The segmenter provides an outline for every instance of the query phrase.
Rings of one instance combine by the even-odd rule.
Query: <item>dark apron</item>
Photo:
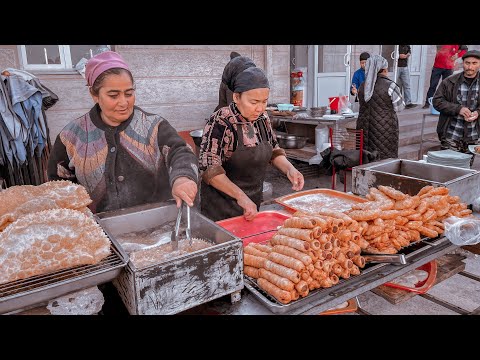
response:
[[[223,166],[227,177],[243,191],[257,206],[258,211],[262,200],[263,190],[263,184],[265,177],[267,166],[271,159],[273,150],[272,146],[268,141],[264,124],[260,124],[260,130],[262,134],[263,141],[254,147],[246,147],[244,143],[243,130],[242,125],[238,124],[238,145],[232,156]],[[201,184],[201,210],[202,214],[214,221],[218,221],[224,219],[243,215],[244,211],[237,203],[235,199],[211,186],[202,181]],[[250,122],[249,126],[254,126]]]

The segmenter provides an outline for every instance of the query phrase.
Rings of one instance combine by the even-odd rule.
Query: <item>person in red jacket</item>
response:
[[[466,53],[469,48],[465,45],[437,45],[437,51],[434,62],[430,79],[430,84],[425,101],[425,106],[424,104],[423,109],[429,108],[429,104],[428,99],[432,97],[435,93],[438,84],[441,77],[442,81],[449,76],[453,74],[453,70],[455,66],[455,61]]]

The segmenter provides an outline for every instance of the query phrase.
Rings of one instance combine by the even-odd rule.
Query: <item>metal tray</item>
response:
[[[301,191],[276,198],[275,201],[289,210],[293,212],[300,211],[310,212],[315,210],[307,206],[307,204],[311,204],[312,200],[316,201],[319,209],[325,209],[340,211],[344,211],[348,209],[348,205],[338,206],[338,203],[343,201],[352,204],[365,202],[369,200],[355,195],[349,194],[339,191],[328,189],[313,189],[309,190]],[[315,200],[319,195],[321,198],[332,199],[329,201]],[[293,200],[297,200],[298,204],[292,204]],[[302,205],[304,201],[305,206]]]
[[[244,276],[245,287],[264,305],[272,312],[276,314],[283,314],[288,313],[328,296],[334,296],[338,289],[343,285],[347,285],[351,283],[362,283],[363,278],[372,271],[376,270],[384,266],[389,265],[388,263],[379,263],[369,262],[359,275],[354,275],[347,279],[340,279],[337,284],[329,288],[321,288],[310,291],[306,297],[295,300],[287,304],[283,304],[264,291],[256,284],[256,280],[245,275]],[[439,237],[434,239],[424,238],[401,249],[403,254],[407,260],[407,265],[409,259],[432,247],[443,244],[450,240],[440,235]]]
[[[42,275],[33,276],[26,279],[19,280],[6,283],[0,285],[0,314],[18,312],[32,307],[63,295],[108,282],[116,278],[128,262],[128,256],[114,239],[106,232],[111,242],[111,254],[97,264],[91,265],[82,265]]]
[[[351,276],[349,279],[340,279],[337,284],[329,288],[321,288],[310,291],[308,295],[304,297],[290,302],[291,303],[285,304],[281,303],[272,296],[265,292],[259,287],[254,279],[244,275],[244,279],[245,287],[264,305],[272,312],[276,314],[285,314],[314,302],[331,295],[334,291],[347,282],[351,282],[355,280],[361,280],[363,275],[367,274],[372,271],[386,265],[387,264],[376,264],[374,265],[370,265],[358,275]]]

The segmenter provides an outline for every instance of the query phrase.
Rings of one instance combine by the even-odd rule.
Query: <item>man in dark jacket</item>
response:
[[[468,153],[468,145],[478,143],[480,131],[480,125],[478,119],[480,112],[480,103],[479,99],[480,85],[479,75],[480,65],[480,51],[475,50],[471,50],[462,55],[463,63],[463,72],[452,75],[442,81],[433,98],[433,105],[440,113],[437,128],[437,133],[442,145],[442,149],[450,149],[464,153]]]
[[[403,91],[403,95],[406,106],[404,107],[407,109],[412,108],[417,106],[416,104],[412,104],[411,99],[410,75],[408,65],[408,60],[411,55],[411,49],[410,45],[399,45],[399,57],[397,63],[397,82],[399,86]]]

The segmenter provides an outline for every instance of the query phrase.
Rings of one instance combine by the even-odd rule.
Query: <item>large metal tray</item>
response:
[[[336,296],[337,290],[343,288],[343,284],[350,288],[360,287],[364,285],[365,280],[371,272],[379,269],[390,264],[386,263],[378,263],[371,262],[366,265],[359,275],[352,276],[347,279],[342,279],[335,285],[329,288],[322,288],[311,291],[306,297],[295,300],[287,304],[280,303],[275,298],[264,291],[256,284],[256,280],[245,275],[245,287],[265,306],[273,313],[278,314],[282,314],[291,313],[295,310],[316,302],[328,296]],[[424,238],[401,249],[399,253],[404,255],[408,262],[412,258],[428,249],[441,245],[449,241],[446,237],[441,236],[434,239]]]
[[[386,265],[387,264],[371,264],[358,275],[352,276],[348,279],[342,279],[335,285],[329,288],[321,288],[310,291],[308,295],[293,301],[287,304],[279,303],[275,298],[264,291],[257,285],[256,280],[245,275],[245,287],[264,305],[273,313],[278,314],[284,314],[292,312],[297,309],[319,300],[326,296],[330,296],[337,289],[347,282],[350,282],[354,280],[361,280],[363,275],[365,275],[374,270]]]
[[[311,212],[318,208],[319,210],[326,209],[340,211],[344,211],[349,209],[348,204],[354,204],[369,201],[366,199],[361,197],[330,189],[314,189],[310,190],[301,191],[276,198],[275,201],[289,210],[293,212],[298,211]],[[315,202],[315,208],[312,208],[312,202]]]
[[[36,305],[67,294],[104,283],[111,281],[117,277],[128,262],[128,257],[116,241],[106,232],[111,242],[111,254],[96,265],[82,265],[42,275],[35,276],[25,279],[5,283],[0,285],[0,314],[10,313],[14,313],[34,307]]]

